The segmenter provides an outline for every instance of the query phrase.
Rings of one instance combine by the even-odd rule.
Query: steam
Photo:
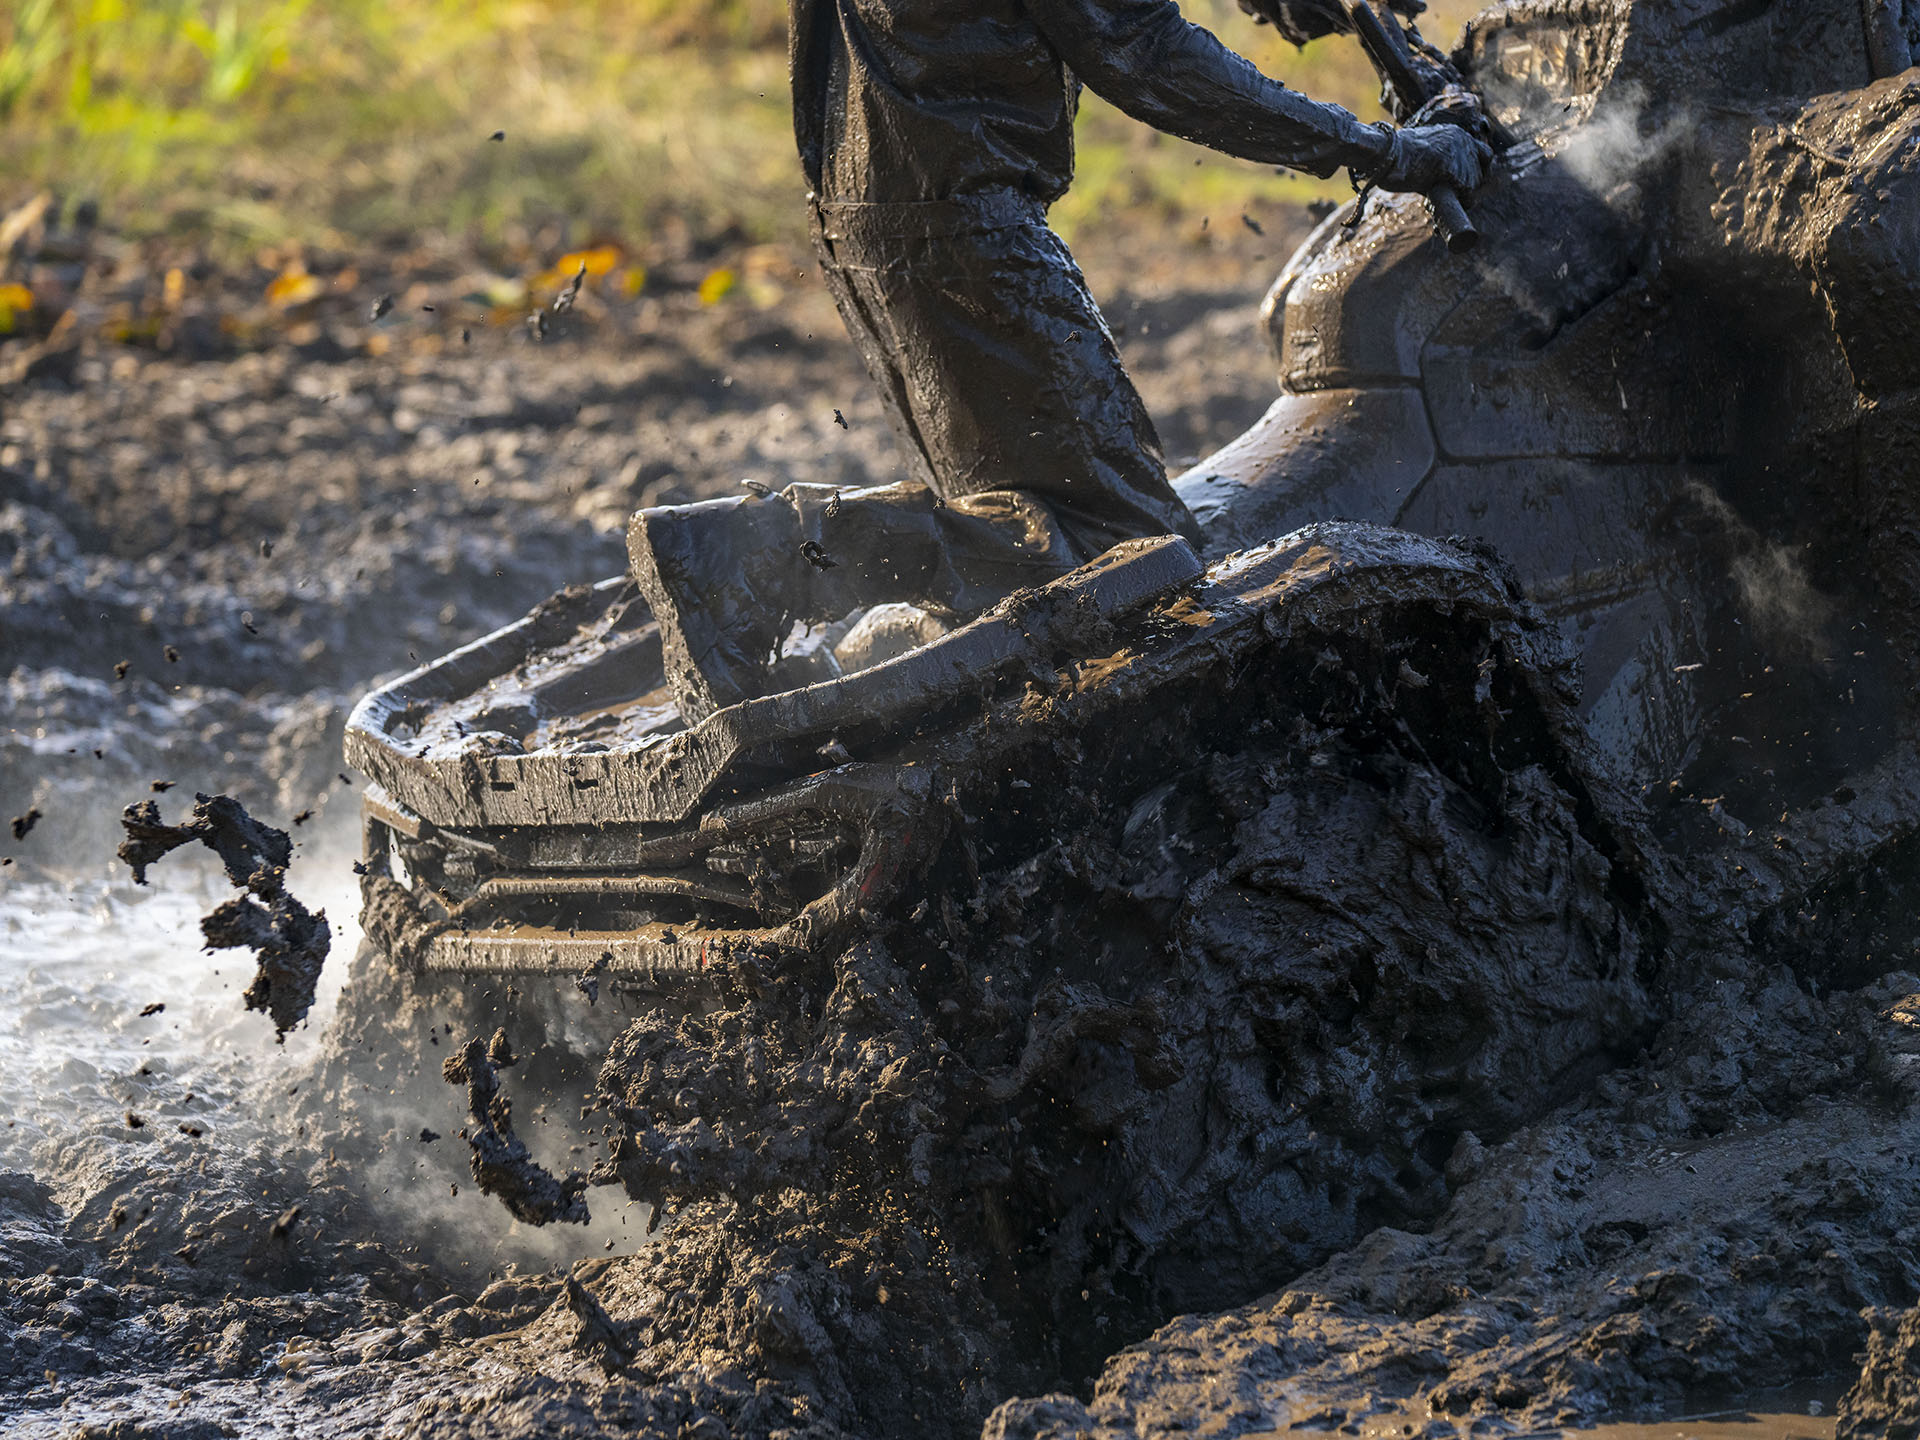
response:
[[[1695,127],[1683,106],[1656,114],[1640,86],[1627,86],[1608,93],[1586,122],[1572,129],[1558,153],[1559,162],[1585,188],[1614,205],[1626,187],[1636,188],[1647,172],[1664,161],[1675,145]]]
[[[1730,570],[1747,615],[1771,638],[1790,640],[1809,653],[1815,653],[1821,634],[1834,615],[1833,602],[1813,588],[1795,558],[1778,543],[1765,542],[1760,550],[1736,557]]]
[[[478,1289],[497,1271],[565,1266],[583,1258],[630,1252],[648,1240],[653,1210],[605,1188],[594,1192],[590,1218],[580,1225],[542,1226],[523,1222],[475,1182],[463,1133],[473,1126],[466,1090],[447,1083],[441,1066],[477,1028],[503,1025],[524,1062],[502,1077],[512,1102],[515,1126],[537,1164],[561,1174],[590,1164],[600,1156],[598,1130],[579,1110],[587,1080],[567,1067],[566,1056],[598,1056],[628,1022],[632,997],[604,992],[594,1008],[564,978],[487,976],[396,977],[386,958],[364,943],[346,964],[333,1011],[313,1053],[304,1118],[330,1175],[352,1187],[376,1218],[384,1235]]]
[[[1656,109],[1637,85],[1610,90],[1588,117],[1542,141],[1547,161],[1596,198],[1615,216],[1630,222],[1639,212],[1647,178],[1663,163],[1693,127],[1686,107],[1668,104]],[[1630,247],[1621,244],[1593,245],[1572,234],[1556,238],[1550,233],[1530,247],[1485,246],[1476,252],[1479,280],[1503,294],[1533,329],[1536,343],[1550,339],[1567,319],[1581,315],[1622,283]]]
[[[1717,492],[1700,481],[1687,485],[1686,496],[1720,529],[1734,552],[1729,568],[1743,618],[1772,643],[1810,657],[1824,653],[1824,634],[1835,616],[1835,604],[1813,586],[1796,556],[1784,546],[1768,539],[1747,524]]]

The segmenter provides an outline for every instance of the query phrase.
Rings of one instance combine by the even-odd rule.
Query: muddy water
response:
[[[269,1026],[234,1003],[251,970],[241,955],[210,957],[202,951],[198,918],[222,892],[203,868],[200,874],[175,873],[159,888],[140,890],[124,879],[29,882],[12,887],[0,905],[0,926],[15,961],[0,971],[0,1060],[17,1100],[0,1141],[0,1165],[60,1179],[60,1156],[101,1141],[169,1150],[185,1143],[182,1126],[203,1128],[214,1146],[249,1147],[281,1139],[266,1118],[276,1107],[272,1097],[306,1069],[337,995],[337,977],[330,977],[310,1024],[276,1048]],[[344,886],[327,906],[330,917],[352,914]],[[139,1131],[127,1127],[128,1112],[145,1121]],[[145,1017],[142,1010],[156,1003],[165,1010]]]
[[[1514,1429],[1488,1424],[1461,1426],[1469,1435],[1498,1435],[1516,1440],[1543,1440],[1547,1437],[1567,1437],[1571,1440],[1834,1440],[1836,1429],[1831,1396],[1826,1401],[1810,1401],[1812,1413],[1758,1409],[1720,1410],[1701,1415],[1640,1422],[1610,1422],[1574,1429]],[[1408,1436],[1447,1433],[1452,1428],[1449,1422],[1394,1413],[1370,1417],[1340,1431],[1366,1440],[1407,1440]],[[1769,1397],[1765,1403],[1777,1403],[1777,1397]]]
[[[462,1095],[437,1075],[453,1022],[434,1027],[423,1055],[398,1083],[388,1054],[362,1064],[342,1053],[337,1021],[360,941],[351,831],[312,834],[292,876],[303,900],[326,912],[335,939],[309,1020],[276,1045],[271,1022],[238,1002],[253,972],[245,951],[208,952],[200,934],[201,914],[232,893],[212,863],[171,857],[143,889],[120,871],[64,880],[38,877],[0,891],[0,930],[13,961],[0,969],[0,1066],[17,1098],[0,1135],[0,1168],[29,1171],[47,1180],[64,1202],[83,1199],[86,1171],[73,1170],[74,1156],[103,1142],[175,1161],[208,1153],[283,1153],[288,1166],[323,1157],[336,1140],[297,1099],[327,1065],[342,1066],[369,1097],[379,1075],[384,1103],[374,1107],[399,1133],[354,1156],[354,1186],[405,1229],[454,1228],[512,1260],[545,1264],[602,1252],[628,1238],[618,1218],[588,1226],[540,1230],[511,1223],[483,1195],[450,1197],[446,1177],[465,1175],[465,1147],[417,1141],[421,1127],[453,1138],[463,1122]],[[563,1152],[578,1138],[572,1126],[546,1136],[564,1099],[535,1096],[530,1142],[538,1152]],[[588,1054],[622,1007],[618,995],[607,998],[607,1025],[572,1032],[573,1046]]]
[[[1579,1433],[1594,1440],[1832,1440],[1837,1426],[1832,1414],[1834,1395],[1824,1400],[1809,1401],[1807,1411],[1724,1411],[1666,1421],[1601,1425]]]
[[[346,990],[359,951],[351,826],[306,834],[290,878],[297,894],[328,913],[336,941],[309,1021],[276,1045],[270,1020],[239,1003],[253,968],[245,953],[204,951],[199,917],[231,891],[209,858],[172,856],[141,889],[118,868],[68,875],[10,867],[0,895],[0,1065],[10,1097],[0,1143],[0,1267],[14,1298],[0,1330],[8,1392],[0,1394],[0,1433],[26,1436],[88,1434],[87,1426],[169,1421],[178,1435],[312,1433],[285,1372],[291,1352],[320,1338],[380,1344],[411,1311],[473,1297],[501,1276],[534,1275],[645,1244],[647,1209],[607,1195],[591,1224],[539,1230],[515,1223],[467,1177],[460,1095],[436,1074],[444,1043],[416,1037],[422,1061],[400,1080],[392,1053],[347,1053],[341,1037],[365,1011]],[[521,1088],[535,1155],[563,1169],[575,1128],[556,1121],[572,1097]],[[358,1097],[351,1130],[328,1123],[343,1091]],[[299,1205],[288,1239],[260,1238]],[[242,1334],[221,1359],[220,1336],[236,1323]],[[32,1294],[42,1270],[59,1288]],[[382,1290],[400,1304],[368,1303]]]
[[[1566,1437],[1570,1440],[1834,1440],[1837,1425],[1832,1413],[1836,1387],[1822,1387],[1823,1398],[1808,1399],[1800,1409],[1763,1408],[1788,1402],[1792,1396],[1774,1392],[1758,1398],[1755,1408],[1719,1410],[1658,1420],[1609,1422],[1578,1428],[1515,1429],[1495,1424],[1468,1424],[1458,1429],[1473,1436],[1501,1436],[1505,1440],[1543,1440],[1547,1437]],[[1403,1440],[1416,1435],[1428,1437],[1455,1432],[1452,1422],[1402,1411],[1390,1411],[1340,1426],[1339,1432],[1366,1440]],[[1249,1432],[1249,1440],[1259,1440],[1259,1432]],[[1320,1427],[1302,1424],[1302,1430]]]

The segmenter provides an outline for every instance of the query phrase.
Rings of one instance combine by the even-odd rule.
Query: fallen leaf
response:
[[[324,283],[307,272],[304,265],[294,264],[285,269],[267,286],[266,297],[269,304],[278,309],[287,309],[315,300],[326,291]]]
[[[14,329],[16,312],[30,311],[33,307],[35,298],[32,291],[26,286],[15,282],[0,284],[0,333],[9,333]]]

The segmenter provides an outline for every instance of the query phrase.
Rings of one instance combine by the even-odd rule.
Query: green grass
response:
[[[689,238],[798,241],[800,180],[792,146],[784,68],[784,4],[765,0],[16,0],[0,26],[0,203],[13,204],[40,189],[99,200],[110,223],[133,234],[169,234],[239,254],[290,241],[338,248],[436,233],[510,253],[617,236],[634,248],[684,248]],[[1080,182],[1056,215],[1067,230],[1114,217],[1186,215],[1339,192],[1340,183],[1285,177],[1160,137],[1091,99],[1080,122]],[[1373,83],[1351,40],[1332,39],[1297,52],[1241,17],[1230,0],[1192,0],[1186,11],[1290,85],[1374,116]],[[1468,7],[1452,0],[1450,21],[1427,29],[1448,42]]]

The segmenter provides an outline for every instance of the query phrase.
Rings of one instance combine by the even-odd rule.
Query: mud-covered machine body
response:
[[[656,628],[620,580],[561,594],[533,615],[367,697],[348,726],[348,757],[375,781],[365,797],[366,931],[391,955],[422,970],[602,973],[610,983],[659,989],[743,957],[823,950],[885,914],[916,909],[915,879],[952,836],[984,813],[1029,814],[1041,832],[1060,814],[1061,786],[1092,786],[1096,770],[1135,775],[1143,793],[1178,766],[1181,746],[1256,653],[1297,632],[1300,641],[1394,623],[1386,617],[1430,610],[1475,639],[1460,649],[1460,664],[1483,664],[1496,643],[1531,676],[1561,677],[1534,701],[1551,709],[1568,703],[1557,638],[1525,614],[1498,568],[1458,547],[1372,526],[1325,524],[1207,565],[1178,537],[1129,543],[1051,585],[1019,594],[955,632],[861,669],[726,709],[685,728],[665,694]]]
[[[1453,61],[1513,141],[1472,206],[1479,247],[1451,255],[1418,199],[1379,198],[1335,212],[1292,258],[1265,305],[1282,393],[1261,422],[1177,482],[1209,538],[1203,556],[1176,539],[1137,542],[905,654],[852,653],[832,629],[791,666],[795,687],[683,726],[662,683],[657,632],[625,581],[563,593],[530,616],[368,696],[348,724],[347,757],[375,781],[367,799],[368,932],[406,964],[453,970],[605,971],[629,984],[663,985],[749,954],[823,949],[878,918],[924,912],[916,878],[989,808],[1046,814],[1104,766],[1169,764],[1183,728],[1163,720],[1232,688],[1259,650],[1427,615],[1496,669],[1559,676],[1536,704],[1575,716],[1574,763],[1651,807],[1659,834],[1700,875],[1736,875],[1757,937],[1813,943],[1860,875],[1901,868],[1920,802],[1908,781],[1920,434],[1920,341],[1884,315],[1920,311],[1920,76],[1883,11],[1848,0],[1766,5],[1517,3],[1478,17]]]

